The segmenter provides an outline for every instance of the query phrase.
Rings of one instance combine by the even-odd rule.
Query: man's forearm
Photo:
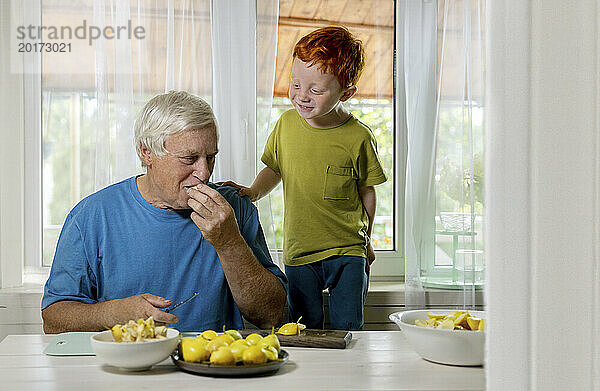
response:
[[[260,171],[251,186],[252,190],[257,194],[257,199],[261,199],[265,196],[277,186],[281,180],[281,175],[270,168],[266,167]]]
[[[148,293],[144,293],[134,296],[89,304],[75,301],[62,301],[56,302],[42,310],[42,315],[45,333],[58,333],[72,331],[99,331],[110,328],[116,324],[123,324],[130,320],[145,319],[152,316],[157,324],[166,324],[178,322],[178,316],[160,310],[171,305],[173,301]]]
[[[281,322],[286,299],[285,289],[277,277],[262,266],[244,240],[241,235],[230,245],[216,251],[218,255],[234,299],[243,315],[251,322],[260,328],[268,328],[275,326]]]

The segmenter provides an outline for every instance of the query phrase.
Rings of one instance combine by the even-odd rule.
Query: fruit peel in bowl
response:
[[[443,329],[450,330],[460,330],[481,331],[485,331],[485,319],[476,317],[467,311],[453,311],[446,314],[440,314],[429,312],[427,312],[428,319],[425,320],[417,319],[413,322],[417,326]]]
[[[445,328],[414,325],[416,322],[422,324],[437,317],[441,320],[457,310],[450,309],[441,309],[439,310],[416,310],[393,313],[389,315],[390,320],[394,321],[404,334],[412,348],[425,360],[444,364],[464,366],[481,366],[484,362],[485,331],[465,329],[461,324],[469,325],[463,321],[469,317],[460,318],[456,324],[464,329],[454,329],[455,325],[453,320],[452,330],[448,321]],[[485,328],[485,311],[467,311],[471,318],[480,319],[479,325]]]
[[[180,338],[180,334],[178,330],[171,328],[167,328],[165,338],[151,339],[138,342],[119,342],[115,341],[111,330],[102,331],[91,336],[91,346],[98,359],[105,364],[109,365],[130,371],[141,371],[150,369],[154,365],[168,358],[177,347]]]

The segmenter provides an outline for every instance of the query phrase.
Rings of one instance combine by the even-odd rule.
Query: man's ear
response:
[[[344,102],[351,98],[357,91],[357,87],[355,86],[349,86],[344,92],[341,98],[340,97],[340,101]]]
[[[151,166],[152,162],[152,159],[153,155],[151,151],[143,145],[140,146],[141,158],[143,162],[144,162],[146,166]]]

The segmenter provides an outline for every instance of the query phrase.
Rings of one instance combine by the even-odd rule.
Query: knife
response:
[[[198,292],[194,292],[194,294],[190,297],[172,307],[165,310],[166,313],[170,313],[171,312],[177,308],[187,303],[197,296],[198,294]]]

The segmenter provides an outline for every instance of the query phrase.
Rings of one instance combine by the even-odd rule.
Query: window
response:
[[[91,136],[90,128],[91,114],[96,110],[97,102],[94,97],[84,93],[76,92],[55,92],[50,89],[43,89],[42,96],[42,147],[43,175],[42,192],[43,196],[42,265],[47,267],[51,265],[55,247],[65,218],[71,208],[81,199],[94,191],[93,176],[89,174],[93,168],[93,163],[90,158],[95,152],[95,141]]]
[[[185,1],[175,1],[171,11],[161,4],[150,2],[138,10],[132,1],[130,16],[133,24],[140,24],[148,29],[148,38],[133,45],[130,54],[136,77],[115,71],[109,67],[122,54],[117,46],[109,47],[106,71],[98,75],[89,59],[98,54],[89,48],[80,64],[69,64],[62,58],[41,57],[42,78],[25,91],[27,101],[42,102],[27,109],[26,118],[42,117],[37,129],[42,135],[40,144],[42,193],[38,227],[43,224],[41,239],[42,266],[50,266],[59,233],[67,213],[79,200],[97,189],[105,178],[119,178],[119,161],[127,155],[129,167],[139,167],[133,146],[113,142],[116,135],[128,133],[139,108],[151,97],[167,89],[185,89],[212,102],[212,84],[213,80],[210,17],[210,0]],[[434,256],[420,264],[423,281],[430,286],[453,287],[469,281],[465,276],[464,254],[456,250],[483,250],[483,141],[484,133],[482,0],[464,0],[457,2],[438,0],[436,145],[434,178],[435,200]],[[278,34],[274,94],[269,127],[260,127],[248,143],[256,147],[256,173],[263,167],[260,160],[268,134],[281,114],[291,106],[287,97],[292,49],[300,37],[317,28],[341,23],[362,40],[366,51],[367,62],[359,83],[357,95],[344,105],[371,128],[378,142],[378,152],[389,181],[376,187],[378,203],[372,238],[377,257],[372,276],[381,279],[396,279],[404,275],[404,210],[406,137],[399,131],[394,91],[395,15],[395,0],[378,1],[374,8],[371,2],[354,0],[327,2],[316,0],[288,0],[279,2]],[[281,249],[283,236],[283,199],[280,185],[266,200],[272,213],[260,214],[269,246],[273,249]],[[90,6],[68,10],[57,0],[42,0],[39,12],[47,23],[65,24],[70,17],[77,24],[92,12]],[[477,262],[470,275],[480,284],[484,261],[478,252],[470,257]],[[114,88],[131,82],[133,92],[124,103]],[[168,56],[161,56],[170,33],[174,34]],[[96,158],[100,148],[110,148],[103,163]],[[114,14],[116,4],[110,4],[105,11],[106,18]],[[165,69],[177,69],[169,80],[164,80]],[[39,266],[34,257],[28,257],[28,265]],[[72,70],[75,65],[88,68],[85,72]],[[164,26],[168,19],[173,27],[169,32]],[[98,110],[105,110],[108,115],[99,116]],[[122,171],[125,176],[133,175],[130,171]],[[191,74],[187,69],[199,69]],[[98,118],[105,122],[99,127]]]
[[[82,89],[74,89],[62,90],[42,79],[41,95],[42,99],[42,185],[42,266],[51,266],[55,248],[64,220],[71,209],[82,199],[95,191],[98,181],[104,180],[115,167],[115,154],[119,153],[116,145],[117,119],[115,115],[108,116],[106,129],[99,129],[97,123],[102,105],[97,96]],[[97,154],[101,148],[109,148],[110,152],[105,159],[105,167],[98,167]],[[111,113],[114,113],[117,104],[112,94],[107,94],[106,102]],[[152,95],[138,97],[135,103],[137,111]],[[99,142],[105,136],[107,140]],[[125,153],[133,152],[130,148]]]
[[[69,211],[83,198],[101,188],[142,171],[133,144],[133,120],[140,108],[154,95],[169,89],[185,89],[202,97],[210,103],[212,99],[210,0],[175,1],[171,4],[150,1],[112,3],[108,4],[79,2],[68,7],[63,0],[41,0],[37,14],[42,20],[32,24],[74,31],[83,26],[129,26],[133,29],[140,27],[144,29],[143,38],[101,39],[94,42],[78,39],[64,40],[71,43],[71,53],[41,54],[41,70],[28,99],[41,102],[41,108],[29,115],[41,117],[40,125],[27,129],[33,139],[36,132],[41,132],[41,200],[42,241],[41,248],[42,266],[50,266],[62,225]],[[29,259],[30,266],[39,266],[39,262]]]
[[[435,191],[434,255],[421,263],[421,277],[427,286],[458,288],[474,279],[479,287],[483,284],[483,198],[483,138],[484,134],[483,85],[483,0],[468,0],[453,2],[438,0],[437,5],[437,71],[435,173],[433,184]],[[373,237],[374,247],[378,252],[373,275],[381,277],[403,274],[403,196],[405,175],[402,164],[404,145],[395,125],[393,105],[392,63],[394,52],[394,2],[378,2],[376,10],[364,6],[366,2],[348,0],[333,10],[327,2],[311,1],[286,1],[280,3],[279,36],[275,93],[271,122],[271,128],[283,112],[291,107],[287,98],[292,47],[300,37],[317,28],[332,24],[344,24],[363,41],[367,53],[367,66],[358,86],[358,94],[346,105],[352,113],[370,126],[377,138],[380,157],[390,181],[377,187],[378,202]],[[270,194],[271,221],[262,221],[273,226],[271,244],[280,249],[282,245],[283,209],[282,190],[280,185]],[[257,171],[261,169],[260,157],[268,134],[257,134]],[[464,250],[474,250],[467,261]],[[469,266],[473,269],[469,278]],[[477,265],[464,265],[470,262]]]

